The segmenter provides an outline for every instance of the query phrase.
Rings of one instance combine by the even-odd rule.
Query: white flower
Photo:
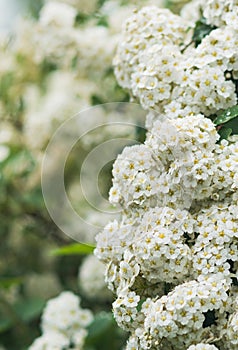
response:
[[[140,297],[134,292],[130,292],[130,293],[126,295],[126,297],[123,302],[125,306],[132,308],[136,307],[137,306],[139,301],[140,301]]]
[[[209,0],[207,1],[202,1],[203,8],[203,14],[209,24],[210,24],[218,26],[229,25],[233,25],[233,23],[236,29],[238,28],[236,18],[237,20],[237,15],[238,11],[237,6],[237,1],[235,0]]]
[[[67,3],[61,3],[57,1],[51,1],[47,3],[46,3],[42,9],[40,13],[40,20],[39,18],[40,23],[45,26],[50,25],[55,25],[59,27],[72,27],[74,23],[75,18],[77,14],[77,12],[75,8],[66,4]]]
[[[104,278],[106,266],[99,261],[94,255],[89,255],[91,256],[86,257],[81,265],[79,269],[79,285],[86,297],[90,299],[110,300],[112,297],[111,293],[107,289],[105,281],[105,276]]]
[[[80,307],[80,298],[72,293],[70,292],[62,292],[59,296],[55,298],[48,301],[42,316],[42,330],[45,332],[56,329],[63,332],[69,336],[74,333],[76,329],[84,328],[86,326],[92,321],[92,313],[88,310],[82,310]]]
[[[40,350],[44,349],[49,350],[62,350],[69,349],[72,345],[76,349],[81,349],[84,343],[87,333],[86,327],[93,321],[93,316],[91,311],[80,307],[80,298],[72,293],[70,292],[62,292],[59,296],[48,301],[42,315],[42,329],[43,333],[42,336],[36,339],[30,348],[32,350]]]
[[[207,344],[203,343],[200,343],[196,345],[192,345],[186,350],[218,350],[218,348],[214,345]]]
[[[140,58],[146,50],[148,48],[156,43],[161,42],[160,53],[163,57],[163,50],[168,45],[178,44],[186,38],[186,24],[179,17],[174,15],[166,9],[159,9],[155,7],[145,7],[128,19],[124,25],[124,32],[123,30],[124,39],[118,47],[117,55],[114,62],[116,68],[115,71],[119,83],[124,87],[130,88],[132,84],[130,80],[130,76],[137,67],[140,62]],[[160,57],[157,52],[156,56],[160,62]],[[148,100],[150,100],[149,95],[148,96]]]
[[[10,150],[8,146],[4,145],[1,145],[0,143],[0,163],[4,161],[9,155],[10,154]]]
[[[37,338],[29,348],[29,350],[41,350],[45,349],[46,350],[62,350],[69,346],[70,344],[68,337],[59,332],[55,331],[51,331],[43,334],[41,337]]]
[[[79,329],[81,330],[77,330],[77,332],[73,335],[72,339],[72,343],[73,342],[76,349],[82,349],[84,345],[85,339],[88,333],[86,329]]]

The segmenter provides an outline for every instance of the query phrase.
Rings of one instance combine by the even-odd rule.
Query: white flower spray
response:
[[[210,31],[195,45],[191,45],[195,23],[191,24],[191,16],[186,16],[185,9],[189,10],[189,5],[185,6],[182,17],[173,14],[166,10],[148,6],[136,13],[125,22],[121,39],[114,62],[117,80],[121,86],[128,89],[133,97],[139,100],[144,109],[148,110],[146,124],[148,131],[144,144],[125,148],[114,163],[113,172],[113,185],[110,191],[110,201],[114,204],[120,204],[122,209],[121,219],[110,223],[98,234],[95,255],[107,265],[106,279],[109,287],[117,296],[113,304],[114,315],[119,326],[131,333],[125,350],[165,349],[174,350],[235,350],[238,343],[237,333],[238,237],[238,204],[237,200],[238,144],[236,137],[222,139],[213,117],[237,104],[237,86],[236,82],[238,62],[237,47],[238,40],[237,21],[238,2],[217,0],[206,1],[200,0],[199,5]]]

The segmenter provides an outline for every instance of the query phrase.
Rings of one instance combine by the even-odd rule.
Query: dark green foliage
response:
[[[213,121],[214,123],[217,127],[218,132],[220,135],[220,140],[225,139],[229,139],[227,138],[231,135],[237,135],[238,133],[238,105],[236,105],[220,113],[219,114]]]
[[[143,127],[137,126],[136,129],[136,138],[138,142],[143,143],[144,143],[146,138],[146,134],[147,130]]]
[[[215,310],[214,312],[214,310],[210,310],[208,311],[204,314],[205,318],[204,322],[203,323],[203,328],[210,327],[212,325],[216,324]]]
[[[110,313],[102,312],[97,314],[93,322],[89,327],[88,331],[88,335],[85,346],[85,350],[89,350],[92,348],[96,350],[106,350],[110,349],[113,350],[120,349],[124,345],[126,340],[127,334],[118,328],[112,314]]]
[[[199,44],[200,44],[203,38],[210,34],[210,32],[217,28],[214,26],[208,25],[203,17],[201,19],[197,21],[195,26],[194,31],[192,38],[192,42],[194,42],[196,48]]]
[[[219,125],[224,124],[228,122],[237,117],[238,117],[238,105],[232,106],[234,107],[229,108],[218,115],[213,121],[215,125]]]

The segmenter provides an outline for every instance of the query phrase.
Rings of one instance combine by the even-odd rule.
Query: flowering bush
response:
[[[113,304],[113,312],[118,325],[131,334],[125,349],[169,349],[173,350],[218,349],[236,349],[238,344],[237,331],[238,240],[237,165],[238,156],[237,125],[238,118],[237,95],[237,15],[238,3],[234,1],[201,1],[186,5],[179,17],[165,9],[146,7],[132,15],[124,24],[123,37],[120,41],[114,61],[116,77],[121,86],[128,89],[133,99],[137,99],[148,112],[146,123],[148,131],[144,144],[125,148],[113,165],[113,185],[110,191],[110,202],[121,206],[121,220],[111,222],[98,234],[95,255],[106,264],[106,282],[117,297]],[[187,12],[194,3],[200,11],[201,18],[191,18]]]
[[[13,32],[6,36],[1,33],[0,42],[1,61],[0,70],[0,209],[1,260],[0,265],[1,274],[0,283],[0,341],[10,350],[27,348],[38,335],[37,320],[47,300],[66,290],[78,291],[78,270],[82,260],[82,256],[58,257],[52,256],[51,251],[57,247],[71,242],[70,238],[63,234],[50,218],[45,208],[41,188],[41,166],[44,153],[48,142],[59,125],[83,109],[91,107],[99,103],[128,100],[128,94],[119,87],[113,74],[112,61],[120,34],[120,27],[124,18],[132,14],[135,6],[133,2],[115,1],[44,1],[39,13],[34,17],[29,15],[18,20]],[[106,140],[110,131],[105,128],[102,132],[95,130],[80,142],[77,149],[72,151],[76,167],[71,167],[72,161],[70,160],[65,173],[69,196],[73,193],[73,199],[78,211],[83,213],[87,218],[90,214],[80,191],[75,190],[75,184],[83,159],[93,147]],[[103,324],[103,329],[94,338],[90,344],[91,349],[97,341],[102,350],[108,339],[103,335],[110,329],[110,337],[116,334],[117,329],[110,315],[110,309],[106,296],[98,303],[95,299],[88,305],[96,314],[92,327],[97,329],[97,322]],[[96,120],[103,124],[117,118],[117,112],[107,113],[102,105],[88,122],[89,129],[93,128]],[[128,130],[118,127],[121,137],[135,137],[135,130]],[[81,227],[81,238],[86,236],[87,242],[94,239]],[[121,339],[111,347],[116,349],[125,337],[121,331]],[[64,342],[62,336],[57,333],[54,339]],[[53,338],[49,338],[44,332],[43,338],[53,342]],[[103,308],[107,311],[106,315],[99,316]],[[101,287],[105,289],[101,275]],[[37,346],[44,347],[40,340]]]
[[[0,94],[0,212],[1,258],[0,267],[4,277],[0,279],[0,342],[10,350],[64,350],[68,349],[83,350],[146,350],[236,350],[238,345],[238,225],[238,108],[237,104],[238,86],[238,2],[234,0],[197,0],[187,1],[167,0],[107,0],[45,0],[36,18],[28,17],[20,19],[11,37],[1,37]],[[95,175],[91,170],[94,166],[84,169],[82,164],[93,148],[104,143],[109,136],[133,140],[134,145],[121,149],[112,169],[112,184],[109,194],[110,203],[120,209],[120,215],[105,226],[97,236],[95,254],[82,259],[81,255],[90,254],[95,247],[72,243],[50,219],[44,206],[40,185],[40,167],[47,145],[58,126],[80,111],[99,104],[94,114],[77,125],[81,134],[90,129],[72,150],[64,173],[70,198],[76,202],[76,208],[94,226],[101,226],[105,219],[100,211],[95,215],[91,210],[91,203],[85,203],[79,171],[87,178],[86,186],[91,195]],[[111,110],[102,104],[113,101],[124,102],[129,100],[140,104],[146,112],[146,136],[140,135],[134,113],[129,116],[122,110]],[[93,244],[95,234],[83,225],[76,227],[79,239]],[[64,145],[62,140],[47,174],[56,182],[57,162]],[[108,187],[110,167],[108,163],[103,173],[104,196]],[[125,123],[112,129],[106,125],[116,121],[121,112],[126,119]],[[99,123],[106,124],[102,132],[93,127]],[[100,160],[111,144],[97,153]],[[53,199],[61,205],[61,192]],[[41,314],[41,336],[39,332],[38,318]],[[63,205],[58,215],[65,218]],[[127,127],[131,122],[135,128]]]

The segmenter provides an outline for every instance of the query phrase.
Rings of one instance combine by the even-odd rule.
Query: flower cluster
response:
[[[41,64],[45,59],[52,64],[55,63],[62,66],[75,56],[76,37],[74,28],[74,24],[77,13],[76,9],[68,4],[53,1],[45,4],[41,11],[39,21],[35,22],[31,20],[22,20],[19,24],[17,30],[18,30],[13,49],[16,54],[23,59],[28,61],[30,65]]]
[[[110,201],[121,205],[123,212],[121,221],[110,222],[97,237],[96,255],[107,265],[106,279],[110,289],[117,293],[118,298],[114,304],[114,314],[119,325],[126,330],[136,330],[144,316],[138,312],[139,303],[148,303],[146,298],[164,294],[169,285],[169,290],[174,286],[182,287],[184,282],[192,280],[195,285],[204,281],[212,275],[215,279],[211,293],[216,292],[215,283],[225,283],[227,289],[232,286],[233,276],[238,277],[238,240],[237,175],[238,143],[224,140],[218,144],[219,136],[212,121],[200,114],[198,115],[164,121],[160,119],[154,121],[153,126],[148,132],[145,144],[128,147],[118,156],[113,168],[113,186],[110,191]],[[208,311],[220,310],[216,317],[221,321],[227,311],[227,293],[223,304],[211,309],[211,300],[196,324],[200,335],[190,329],[181,334],[191,334],[188,338],[186,345],[190,345],[194,338],[204,340],[209,332],[214,331],[213,338],[217,337],[214,330],[203,326]],[[142,329],[148,336],[152,345],[156,345],[157,339],[169,338],[164,329],[160,332],[148,326],[148,330],[143,322]],[[138,340],[142,350],[147,348],[145,338]],[[173,337],[178,341],[179,327],[170,328],[174,330]],[[173,312],[170,316],[172,324],[177,323]],[[183,336],[179,347],[183,349]],[[189,305],[193,311],[194,300]],[[186,306],[186,313],[190,307]],[[225,289],[220,286],[218,290]]]
[[[203,0],[203,14],[206,19],[207,19],[207,23],[220,27],[225,26],[223,25],[228,25],[236,29],[237,31],[238,27],[237,18],[238,13],[237,0],[211,0],[205,1]]]
[[[137,82],[138,88],[148,87],[152,94],[157,82],[158,90],[162,89],[163,85],[159,86],[159,81],[153,78],[156,67],[154,63],[147,60],[147,68],[142,66],[141,57],[146,63],[146,53],[148,50],[158,58],[157,67],[162,63],[161,79],[165,76],[165,82],[168,81],[167,86],[171,79],[172,72],[166,72],[170,62],[172,66],[176,66],[176,53],[171,55],[175,48],[185,40],[187,27],[183,20],[166,9],[160,9],[156,7],[145,7],[128,19],[123,26],[124,40],[120,42],[116,56],[114,60],[115,68],[115,73],[118,81],[123,87],[133,89],[133,83],[131,80],[131,76],[137,66],[142,73],[145,69],[145,77],[140,85],[139,77],[134,76],[134,80]],[[163,56],[160,56],[161,50],[165,50],[164,63],[163,62]],[[166,58],[169,62],[165,63]]]
[[[193,251],[193,267],[195,276],[221,272],[225,276],[229,276],[233,265],[237,261],[238,251],[237,242],[238,236],[237,219],[238,209],[237,204],[231,205],[227,203],[217,205],[213,205],[203,211],[196,216],[195,227],[195,231],[199,234],[195,243],[192,249]]]
[[[87,333],[86,327],[92,322],[93,318],[91,311],[80,308],[80,298],[72,293],[70,292],[62,292],[59,296],[48,301],[42,316],[42,329],[43,335],[35,340],[29,349],[32,350],[40,350],[42,349],[53,350],[73,349],[78,350],[82,349]]]
[[[209,31],[200,41],[196,41],[196,25],[186,21],[185,11],[181,17],[155,7],[146,7],[127,20],[123,30],[124,39],[120,42],[114,62],[116,75],[119,83],[137,97],[144,108],[149,110],[146,122],[148,130],[144,144],[128,147],[117,157],[113,167],[113,185],[110,191],[110,202],[121,206],[121,218],[110,223],[98,234],[95,255],[107,265],[106,280],[110,289],[116,293],[117,298],[113,304],[113,311],[118,325],[131,333],[125,350],[161,349],[192,350],[234,350],[237,346],[238,217],[238,145],[237,136],[221,136],[222,125],[217,126],[215,119],[225,110],[237,104],[237,51],[238,33],[236,27],[225,21],[218,9],[222,9],[234,14],[238,7],[237,2],[197,0]],[[213,18],[212,6],[217,8],[213,21],[207,18]],[[230,132],[236,134],[235,119]],[[216,21],[218,17],[223,21],[221,25]],[[195,29],[187,32],[189,25]],[[230,109],[226,117],[231,115]]]
[[[114,178],[113,182],[113,186],[110,191],[110,199],[112,203],[120,203],[126,207],[135,204],[141,204],[145,202],[147,198],[152,197],[156,192],[156,180],[154,175],[156,174],[156,164],[149,149],[144,145],[137,145],[139,146],[127,147],[125,148],[121,155],[119,155],[113,167],[113,174]]]
[[[221,314],[224,312],[224,307],[228,297],[227,291],[228,287],[226,282],[216,276],[197,282],[193,281],[182,284],[176,287],[173,291],[166,295],[155,301],[148,300],[142,305],[141,313],[145,316],[144,323],[143,334],[138,328],[136,332],[139,336],[139,341],[142,345],[142,349],[147,344],[156,344],[157,339],[161,339],[162,344],[164,339],[172,345],[178,348],[182,348],[189,345],[195,339],[198,343],[208,332],[209,327],[203,328],[202,326],[206,320],[208,311],[216,311]],[[153,335],[152,339],[149,335]]]
[[[137,241],[133,245],[133,255],[134,253],[136,263],[141,267],[140,271],[144,278],[152,284],[160,282],[174,283],[182,282],[189,274],[191,267],[191,251],[185,241],[185,233],[189,232],[190,233],[192,229],[192,219],[188,213],[184,211],[176,210],[166,207],[156,207],[148,210],[141,219],[141,223],[138,227],[137,232],[135,233]]]
[[[238,39],[236,28],[231,24],[214,30],[202,40],[201,44],[194,48],[187,44],[192,39],[188,29],[191,23],[162,9],[148,7],[143,9],[127,20],[123,33],[124,37],[120,43],[114,61],[116,78],[121,86],[130,89],[133,95],[138,98],[142,106],[146,109],[153,109],[169,118],[183,117],[190,114],[202,113],[208,116],[221,109],[225,109],[236,104],[236,88],[234,82],[227,79],[226,73],[232,71],[232,77],[236,76],[238,60],[236,47]],[[217,0],[205,3],[212,3],[217,4]]]
[[[114,164],[113,171],[113,186],[110,191],[110,199],[112,203],[120,203],[125,209],[129,207],[137,207],[153,205],[167,205],[184,208],[191,206],[194,200],[223,199],[227,196],[235,194],[237,188],[236,179],[234,175],[237,165],[238,148],[236,142],[229,144],[225,140],[217,144],[219,136],[212,121],[200,114],[166,121],[155,120],[153,127],[149,130],[145,144],[125,148]]]

